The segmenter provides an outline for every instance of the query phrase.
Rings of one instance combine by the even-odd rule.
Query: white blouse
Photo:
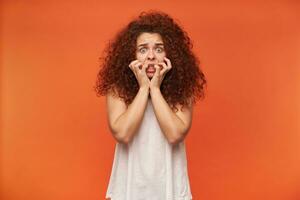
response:
[[[128,144],[116,143],[111,173],[106,194],[106,198],[111,198],[111,200],[188,200],[192,199],[187,168],[187,163],[185,145],[184,141],[176,145],[169,144],[161,130],[155,115],[152,104],[150,97],[142,121],[138,131],[135,135],[132,141]]]

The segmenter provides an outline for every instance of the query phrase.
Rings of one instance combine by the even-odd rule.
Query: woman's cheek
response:
[[[141,62],[145,60],[145,56],[141,55],[138,54],[137,56],[137,60],[141,61]]]

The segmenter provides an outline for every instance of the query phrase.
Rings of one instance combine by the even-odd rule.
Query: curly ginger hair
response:
[[[185,31],[167,14],[159,11],[150,11],[148,12],[142,12],[137,18],[133,20],[125,27],[117,33],[113,41],[108,43],[104,51],[105,55],[101,58],[101,67],[97,75],[96,85],[94,86],[97,96],[102,96],[111,91],[125,102],[127,106],[133,101],[139,89],[139,85],[134,74],[128,66],[130,62],[136,59],[136,44],[137,38],[142,32],[155,33],[159,33],[163,41],[166,53],[166,57],[170,59],[172,66],[171,70],[165,75],[160,87],[163,97],[172,109],[178,110],[176,106],[179,104],[183,107],[192,102],[195,103],[197,99],[204,98],[204,87],[207,81],[204,74],[199,67],[200,62],[191,50],[193,46],[189,37]]]

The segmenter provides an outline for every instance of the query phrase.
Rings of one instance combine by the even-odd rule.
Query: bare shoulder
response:
[[[106,95],[106,103],[108,108],[109,106],[109,108],[117,106],[119,108],[123,108],[123,109],[125,108],[126,110],[126,105],[124,101],[115,93],[111,91]]]
[[[193,110],[193,101],[190,99],[188,99],[188,105],[183,106],[178,103],[178,105],[177,103],[175,107],[179,110],[175,113],[178,114],[176,115],[184,113],[188,114],[192,114]]]

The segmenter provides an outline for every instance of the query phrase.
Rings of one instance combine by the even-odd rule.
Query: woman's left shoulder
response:
[[[179,112],[188,112],[186,113],[191,112],[193,111],[194,103],[192,98],[188,98],[185,104],[183,105],[179,103],[178,102],[175,106]]]

